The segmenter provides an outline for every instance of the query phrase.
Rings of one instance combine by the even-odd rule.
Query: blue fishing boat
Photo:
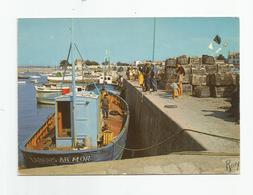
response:
[[[36,167],[62,165],[81,163],[115,160],[121,159],[126,142],[129,120],[129,110],[128,105],[124,99],[119,96],[110,85],[109,89],[107,84],[99,85],[93,84],[94,88],[83,91],[75,91],[75,80],[73,77],[72,82],[72,88],[71,92],[56,97],[55,102],[55,113],[49,117],[46,121],[20,148],[24,158],[24,165],[27,167]],[[102,103],[103,98],[106,98],[109,105],[109,116],[105,117],[102,113]],[[75,68],[72,67],[72,75],[75,75]]]

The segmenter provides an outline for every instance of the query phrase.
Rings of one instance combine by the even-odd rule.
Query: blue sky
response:
[[[84,58],[101,62],[104,60],[106,50],[110,50],[110,55],[111,61],[131,62],[135,60],[152,59],[154,18],[91,18],[87,19],[75,18],[73,21],[73,40],[77,45]],[[204,54],[217,55],[215,52],[220,46],[214,43],[214,51],[207,48],[216,34],[221,35],[222,43],[227,42],[228,46],[222,49],[220,53],[227,56],[228,51],[239,51],[239,18],[156,18],[155,60],[164,60],[169,57],[178,56],[183,54],[197,56]],[[18,65],[57,65],[61,60],[66,58],[71,38],[71,19],[18,19]]]

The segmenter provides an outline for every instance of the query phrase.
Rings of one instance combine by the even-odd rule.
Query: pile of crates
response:
[[[171,83],[175,82],[177,79],[177,74],[176,72],[178,65],[182,65],[185,70],[185,74],[183,82],[183,93],[185,94],[192,95],[196,97],[230,97],[235,89],[236,83],[236,79],[237,75],[231,72],[233,65],[228,65],[222,60],[215,60],[213,56],[203,55],[201,58],[197,57],[188,57],[184,55],[177,58],[170,58],[165,61],[165,72],[164,81],[168,89]]]

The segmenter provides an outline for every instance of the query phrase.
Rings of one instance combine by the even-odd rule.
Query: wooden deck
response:
[[[119,103],[114,96],[110,96],[110,100],[109,113],[112,111],[116,111],[120,114],[118,115],[111,115],[110,113],[108,119],[103,119],[105,123],[107,123],[109,127],[109,130],[113,132],[114,135],[112,136],[118,136],[122,128],[123,122],[123,116],[122,118],[123,113],[121,108],[119,107]]]
[[[73,148],[68,147],[56,148],[55,145],[55,115],[53,114],[42,126],[33,136],[28,142],[25,146],[29,149],[36,150],[72,150]],[[101,113],[102,127],[105,123],[108,125],[109,129],[108,130],[113,133],[112,134],[113,138],[117,137],[119,134],[122,128],[123,124],[123,114],[124,114],[120,106],[120,102],[118,101],[116,96],[110,95],[109,96],[109,103],[110,101],[109,110],[109,115],[108,119],[103,119],[102,115]],[[115,115],[110,114],[111,111],[115,112],[119,113]]]

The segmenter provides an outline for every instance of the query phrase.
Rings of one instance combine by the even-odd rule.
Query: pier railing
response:
[[[26,145],[27,148],[32,148],[36,147],[41,140],[47,136],[45,135],[51,135],[53,133],[55,126],[55,113],[53,113],[42,126],[39,130],[34,133],[33,135],[29,140]]]

